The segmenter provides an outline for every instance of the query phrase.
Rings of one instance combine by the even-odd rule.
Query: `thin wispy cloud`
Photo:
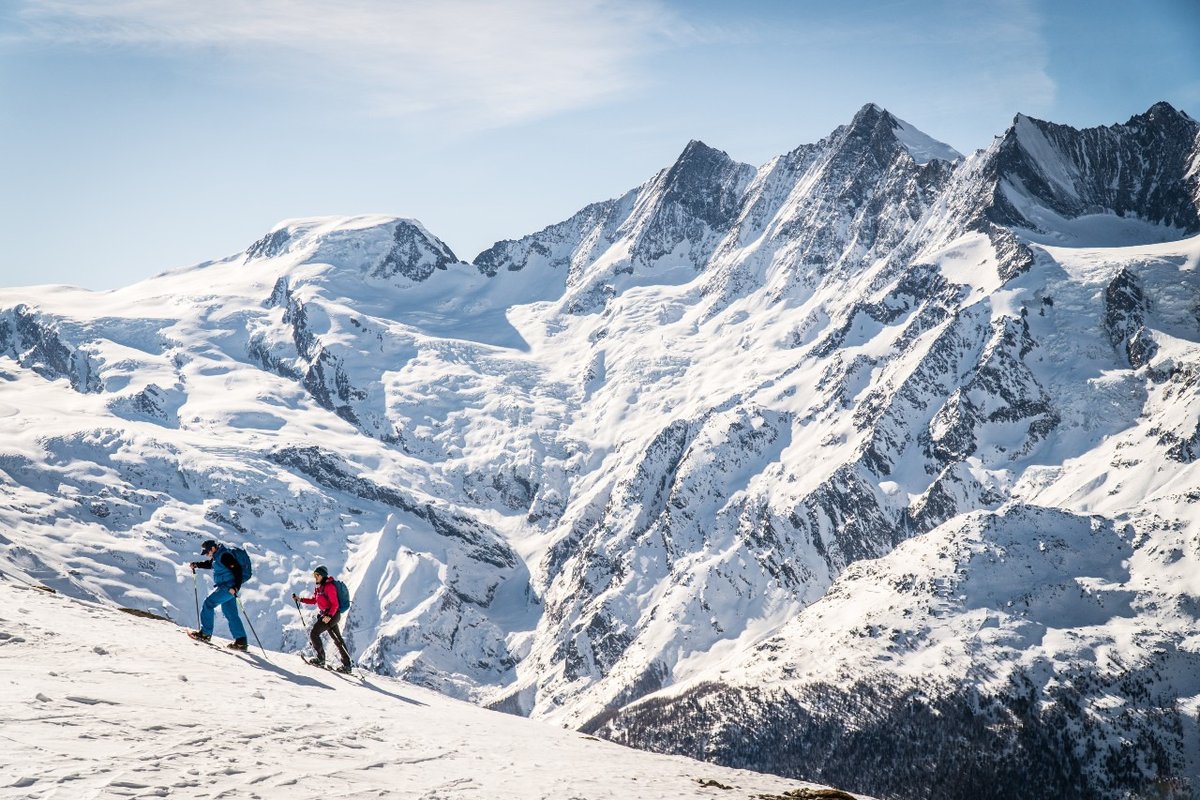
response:
[[[818,20],[803,31],[815,52],[842,58],[849,71],[844,90],[865,93],[862,98],[896,104],[892,111],[913,116],[910,121],[948,139],[964,152],[986,144],[991,134],[999,134],[1015,112],[1046,113],[1054,109],[1059,89],[1051,71],[1051,50],[1042,13],[1033,0],[998,0],[989,4],[962,3],[955,0],[932,2],[897,2],[877,9],[878,13],[850,21],[840,15]],[[856,61],[887,72],[872,78]]]
[[[890,5],[890,14],[869,15],[848,25],[843,19],[815,29],[811,35],[833,43],[871,42],[873,47],[893,58],[898,74],[905,74],[912,62],[923,66],[934,62],[927,55],[935,52],[941,65],[939,75],[922,74],[922,92],[948,91],[958,105],[980,103],[1008,108],[1047,108],[1055,102],[1058,87],[1050,74],[1050,48],[1045,33],[1045,22],[1034,0],[999,0],[986,4],[963,3],[958,0],[945,0],[931,5],[926,2],[900,2]]]
[[[404,1],[240,0],[26,0],[19,13],[21,38],[75,47],[149,49],[168,56],[212,48],[234,58],[239,65],[282,80],[286,76],[335,84],[383,112],[401,115],[431,111],[489,126],[515,123],[596,104],[637,86],[639,59],[648,51],[664,47],[689,36],[689,26],[668,7],[653,0],[598,0],[564,3],[557,0],[510,0],[500,3],[477,0]]]
[[[1045,22],[1036,5],[1028,0],[1002,0],[975,9],[976,16],[967,16],[960,25],[963,42],[975,49],[974,64],[984,78],[979,90],[991,103],[1016,108],[1039,110],[1052,108],[1057,99],[1058,86],[1050,74],[1050,47],[1045,34]]]

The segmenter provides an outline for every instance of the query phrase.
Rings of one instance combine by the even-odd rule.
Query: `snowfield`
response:
[[[0,797],[28,800],[83,798],[338,798],[613,798],[744,798],[821,788],[775,777],[640,752],[557,727],[485,710],[403,682],[367,673],[348,678],[303,664],[293,653],[237,654],[188,640],[176,626],[30,588],[4,574],[0,581],[6,600],[0,623],[0,702],[4,744],[0,751]]]

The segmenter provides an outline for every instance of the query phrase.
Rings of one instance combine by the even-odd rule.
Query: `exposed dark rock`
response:
[[[1034,197],[1038,203],[1067,219],[1094,213],[1113,213],[1122,217],[1132,215],[1151,222],[1172,226],[1189,233],[1200,231],[1199,174],[1189,171],[1200,131],[1200,124],[1165,103],[1159,103],[1124,124],[1080,130],[1019,115],[999,146],[994,166],[998,189],[986,217],[999,225],[1038,229],[1038,224],[1026,217],[1012,199],[1015,193]]]
[[[1027,800],[1032,785],[1045,797],[1093,797],[1099,800],[1156,796],[1155,787],[1186,781],[1185,724],[1172,696],[1161,688],[1153,668],[1106,680],[1091,673],[1071,674],[1046,686],[1018,671],[999,691],[985,692],[969,685],[951,686],[916,680],[900,685],[863,680],[850,685],[814,684],[797,697],[768,687],[748,689],[706,683],[673,699],[651,699],[626,708],[595,732],[620,743],[663,753],[681,754],[739,768],[750,768],[878,796],[898,798],[967,797],[989,800]],[[1091,702],[1111,695],[1125,697],[1130,706],[1098,719]]]
[[[637,219],[637,238],[630,255],[641,263],[650,264],[671,253],[681,244],[690,242],[692,263],[699,267],[708,253],[696,249],[696,245],[710,240],[712,232],[725,232],[736,219],[745,186],[754,173],[754,168],[733,161],[729,156],[698,141],[691,141],[674,165],[662,176],[653,210],[647,219]]]
[[[788,791],[780,795],[756,795],[754,800],[857,800],[855,796],[836,789],[803,787]]]
[[[282,228],[269,233],[251,245],[246,251],[246,256],[251,259],[264,258],[272,258],[282,254],[286,251],[291,239],[290,231],[286,228]]]
[[[516,272],[525,269],[532,260],[543,260],[553,268],[565,271],[570,268],[572,257],[584,240],[597,230],[611,232],[620,221],[616,216],[621,205],[615,199],[589,205],[564,222],[549,226],[541,231],[518,240],[502,240],[475,257],[474,264],[484,275],[493,276],[502,271]]]
[[[427,279],[437,270],[444,270],[450,265],[458,262],[458,258],[446,245],[411,223],[401,221],[396,223],[393,233],[394,245],[378,265],[371,270],[372,277],[388,279],[399,275],[415,282],[421,282]]]
[[[76,392],[93,393],[103,391],[97,369],[88,353],[77,345],[72,346],[60,336],[56,322],[22,304],[0,312],[0,354],[9,355],[23,367],[30,369],[49,380],[65,378]]]
[[[1176,431],[1164,430],[1158,427],[1151,429],[1150,434],[1158,436],[1158,443],[1166,448],[1165,455],[1172,460],[1181,463],[1193,463],[1200,454],[1200,422],[1189,435],[1182,435]]]
[[[204,519],[212,523],[222,525],[230,528],[244,535],[249,531],[237,520],[234,514],[225,514],[215,509],[211,509],[205,513]]]
[[[1104,330],[1112,346],[1135,368],[1149,364],[1158,349],[1145,327],[1145,316],[1151,306],[1138,278],[1127,269],[1121,269],[1104,290]]]

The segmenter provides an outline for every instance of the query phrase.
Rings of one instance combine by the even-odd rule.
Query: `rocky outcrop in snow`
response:
[[[49,318],[21,303],[12,308],[0,311],[0,354],[7,355],[24,368],[29,369],[49,380],[65,378],[77,392],[95,392],[101,390],[97,368],[85,348],[64,341],[61,321]]]
[[[1187,599],[1157,587],[1151,562],[1138,571],[1135,535],[1108,520],[1016,505],[996,514],[974,515],[905,544],[881,560],[851,566],[819,601],[739,660],[677,691],[632,705],[603,722],[600,732],[626,744],[662,752],[690,753],[733,765],[753,765],[780,774],[818,776],[875,796],[1025,798],[1031,780],[1043,791],[1064,796],[1118,797],[1185,787],[1196,766],[1187,714],[1176,704],[1180,678],[1196,671],[1198,655],[1161,612]],[[1110,638],[1120,628],[1123,645]]]

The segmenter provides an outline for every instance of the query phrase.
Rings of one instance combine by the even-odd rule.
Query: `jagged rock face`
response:
[[[951,165],[944,161],[932,161],[920,166],[894,135],[896,120],[888,113],[870,105],[858,113],[850,125],[839,130],[819,145],[826,153],[809,176],[816,184],[801,196],[789,196],[787,213],[781,220],[777,237],[800,245],[794,254],[799,263],[820,265],[856,257],[863,261],[890,251],[898,246],[951,174]]]
[[[249,259],[268,258],[274,258],[285,252],[292,238],[292,233],[288,228],[284,227],[274,230],[255,242],[246,250],[246,254]]]
[[[556,576],[545,597],[546,650],[536,645],[530,659],[538,663],[538,694],[568,692],[573,684],[597,682],[607,702],[621,704],[664,683],[680,651],[701,652],[727,636],[740,620],[757,614],[763,605],[792,603],[826,585],[835,571],[859,558],[878,555],[890,548],[877,538],[887,521],[872,518],[862,500],[871,498],[852,473],[834,478],[818,494],[793,505],[774,506],[764,497],[739,491],[738,483],[725,476],[753,471],[773,462],[791,442],[794,418],[751,405],[688,421],[676,420],[657,433],[634,463],[622,470],[603,508],[589,507],[566,521],[572,531],[551,549],[545,571]],[[640,609],[629,598],[656,595],[658,600]]]
[[[683,244],[690,246],[686,259],[694,265],[702,264],[705,256],[704,244],[715,233],[724,233],[735,219],[745,185],[754,172],[752,167],[734,162],[728,155],[696,141],[689,143],[675,164],[639,188],[616,200],[591,205],[569,220],[518,241],[502,241],[479,255],[474,262],[489,276],[502,270],[519,271],[538,256],[557,266],[581,265],[580,255],[592,262],[619,242],[624,242],[626,267],[651,266]]]
[[[1148,310],[1148,301],[1138,279],[1123,268],[1106,287],[1104,296],[1105,306],[1104,328],[1110,343],[1128,358],[1131,366],[1138,367],[1148,364],[1153,355],[1153,345],[1143,339],[1145,314]]]
[[[828,272],[839,282],[878,259],[898,256],[897,250],[906,251],[904,243],[952,175],[952,163],[940,159],[918,163],[894,133],[899,123],[890,113],[868,105],[850,123],[815,145],[802,147],[763,167],[746,191],[738,224],[720,246],[705,291],[726,304],[768,282],[774,299],[799,299]]]
[[[755,170],[697,141],[644,185],[534,234],[498,243],[467,265],[415,221],[375,217],[289,221],[236,257],[100,297],[60,293],[0,295],[0,377],[22,408],[0,396],[0,478],[11,501],[0,518],[17,538],[0,540],[21,572],[70,592],[186,617],[193,598],[173,570],[207,537],[247,541],[263,566],[247,607],[280,646],[300,646],[304,634],[285,600],[318,559],[341,571],[356,592],[349,637],[367,664],[505,710],[593,728],[637,744],[840,782],[892,797],[925,797],[933,787],[1003,786],[1023,759],[1047,782],[1139,790],[1132,768],[1090,734],[1097,714],[1156,753],[1142,777],[1195,767],[1170,755],[1196,714],[1145,698],[1148,691],[1188,696],[1187,669],[1124,684],[1104,659],[1111,650],[1154,667],[1191,665],[1182,629],[1189,615],[1184,579],[1195,549],[1193,465],[1200,451],[1200,296],[1193,179],[1200,170],[1194,122],[1163,106],[1114,128],[1077,132],[1023,119],[990,148],[963,159],[878,107],[865,106],[850,123]],[[1078,218],[1121,215],[1153,228],[1149,246],[1079,248],[1052,244]],[[855,758],[898,727],[907,734],[853,783]],[[989,753],[948,775],[951,737],[976,743]],[[1049,542],[1060,528],[1069,546],[1047,572],[1030,542]],[[103,550],[81,558],[63,519]],[[764,738],[741,748],[739,718],[756,720]],[[1117,614],[1065,602],[1073,586]],[[1103,704],[1118,696],[1134,717],[1159,720],[1141,727]],[[1085,687],[1077,696],[1048,682],[1056,672]],[[1036,625],[1016,619],[1008,601],[1037,610]],[[1089,641],[1094,663],[1056,641]],[[1003,574],[1013,579],[1003,598],[984,585]],[[900,768],[924,744],[932,755],[914,769]],[[939,651],[945,641],[976,642],[969,653]],[[826,661],[841,668],[809,676],[804,665]],[[762,679],[732,682],[720,663]],[[1071,728],[1073,740],[1045,739],[1053,726]],[[996,680],[992,652],[1013,655]],[[933,556],[904,561],[922,541]]]
[[[447,266],[455,263],[459,260],[445,244],[431,237],[423,229],[404,222],[396,224],[393,235],[394,244],[381,261],[371,272],[372,277],[388,279],[398,274],[415,282],[427,280],[436,270],[445,270]]]
[[[630,252],[635,263],[652,264],[671,254],[682,244],[689,246],[686,260],[700,267],[711,250],[712,240],[727,231],[736,218],[742,199],[742,193],[754,170],[747,165],[736,163],[724,153],[693,140],[685,149],[676,163],[655,181],[642,209],[635,208],[636,217],[627,221],[617,233],[628,233],[634,240]]]
[[[73,347],[64,342],[59,330],[61,323],[57,320],[49,319],[22,304],[0,312],[0,352],[15,360],[18,364],[39,374],[48,379],[66,378],[77,392],[99,392],[100,386],[95,367],[85,350]]]
[[[590,205],[568,220],[517,241],[509,240],[499,242],[478,255],[473,262],[485,274],[492,277],[502,270],[514,272],[523,270],[534,260],[565,273],[577,259],[583,264],[592,254],[597,240],[609,241],[615,227],[613,220],[629,195],[619,201],[608,201]]]
[[[1027,452],[1054,429],[1059,420],[1050,398],[1023,359],[1036,347],[1023,320],[1003,318],[993,326],[992,334],[972,374],[954,393],[931,422],[929,443],[932,450],[946,462],[963,460],[978,453],[978,441],[989,437],[983,428],[989,424],[1020,425],[1026,428],[1017,446],[1019,452]],[[986,453],[983,458],[984,463],[996,460],[998,454]]]
[[[1067,219],[1089,214],[1112,213],[1122,217],[1129,215],[1192,233],[1200,231],[1200,174],[1196,169],[1196,147],[1200,124],[1165,103],[1158,103],[1142,115],[1133,116],[1126,124],[1080,130],[1019,115],[1000,143],[993,166],[999,185],[987,217],[998,224],[1041,230],[1042,224],[1024,206],[1029,199]]]
[[[524,270],[532,264],[559,274],[553,281],[567,290],[567,309],[574,315],[596,311],[624,287],[633,285],[659,270],[683,265],[693,272],[702,269],[718,242],[730,231],[742,204],[745,188],[755,174],[754,168],[734,161],[726,154],[697,141],[690,142],[673,166],[619,199],[589,206],[569,220],[517,241],[502,241],[479,255],[474,262],[485,275]]]

